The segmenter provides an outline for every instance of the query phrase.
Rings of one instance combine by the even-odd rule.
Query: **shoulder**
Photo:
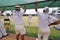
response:
[[[19,11],[22,12],[24,12],[24,10]]]
[[[37,12],[36,10],[36,13],[40,13],[39,9]]]
[[[22,10],[19,12],[22,14],[24,14],[24,11]]]
[[[43,12],[37,11],[35,12],[38,14],[43,14]]]

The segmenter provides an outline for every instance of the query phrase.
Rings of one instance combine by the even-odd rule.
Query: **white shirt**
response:
[[[28,20],[30,23],[32,19],[32,15],[30,14],[28,14]]]
[[[14,10],[12,13],[13,13],[13,17],[15,25],[16,24],[23,24],[23,17],[24,11],[18,11]]]
[[[50,18],[51,20],[54,20],[54,18],[50,17],[48,14],[48,13],[42,13],[43,12],[37,11],[37,15],[38,15],[38,25],[40,28],[43,28],[46,29],[49,28],[48,24],[50,23]],[[52,18],[52,19],[51,18]]]

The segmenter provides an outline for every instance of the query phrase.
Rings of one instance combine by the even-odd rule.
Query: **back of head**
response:
[[[46,7],[43,9],[48,10],[49,10],[49,7]]]
[[[47,14],[49,11],[49,7],[45,7],[44,9]]]

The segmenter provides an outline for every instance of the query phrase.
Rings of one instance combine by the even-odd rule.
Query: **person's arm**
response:
[[[37,12],[38,11],[37,6],[37,2],[34,2],[35,6],[35,11]]]
[[[58,20],[54,22],[49,24],[48,26],[55,25],[56,25],[60,24],[60,20]]]
[[[2,10],[1,13],[2,14],[5,10]]]
[[[59,24],[55,22],[59,20],[55,17],[51,15],[48,17],[50,18],[49,21],[50,22],[49,26],[52,25],[56,25]]]
[[[1,15],[5,10],[5,6],[3,6],[2,8]]]
[[[58,20],[53,23],[60,24],[60,20]]]
[[[24,14],[26,11],[26,4],[24,4]]]

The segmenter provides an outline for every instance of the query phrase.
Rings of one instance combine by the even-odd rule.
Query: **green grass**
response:
[[[26,36],[35,37],[37,38],[38,36],[38,27],[34,26],[25,26],[26,30]],[[51,32],[50,35],[49,40],[60,40],[60,31],[57,30],[53,28],[51,28]],[[15,34],[14,26],[12,24],[10,30],[6,30],[10,33],[14,33]]]
[[[24,28],[26,28],[26,35],[28,36],[37,37],[38,31],[38,27],[34,27],[36,26],[32,27],[34,26],[28,27],[30,26]]]
[[[27,20],[28,20],[28,17],[24,16],[26,17],[23,17],[26,30],[26,36],[37,37],[38,37],[38,33],[37,20],[38,19],[35,15],[32,19],[31,27],[30,25],[29,27]],[[60,31],[57,30],[53,28],[51,28],[51,32],[50,35],[49,40],[60,40]],[[9,31],[8,29],[7,32],[14,33],[15,35],[14,24],[12,17],[11,19],[11,25],[6,26],[4,27],[9,27]],[[3,16],[1,20],[2,20],[2,23],[4,23],[3,19],[5,18]]]
[[[55,40],[60,40],[60,31],[53,28],[51,28],[50,38],[48,39]]]

